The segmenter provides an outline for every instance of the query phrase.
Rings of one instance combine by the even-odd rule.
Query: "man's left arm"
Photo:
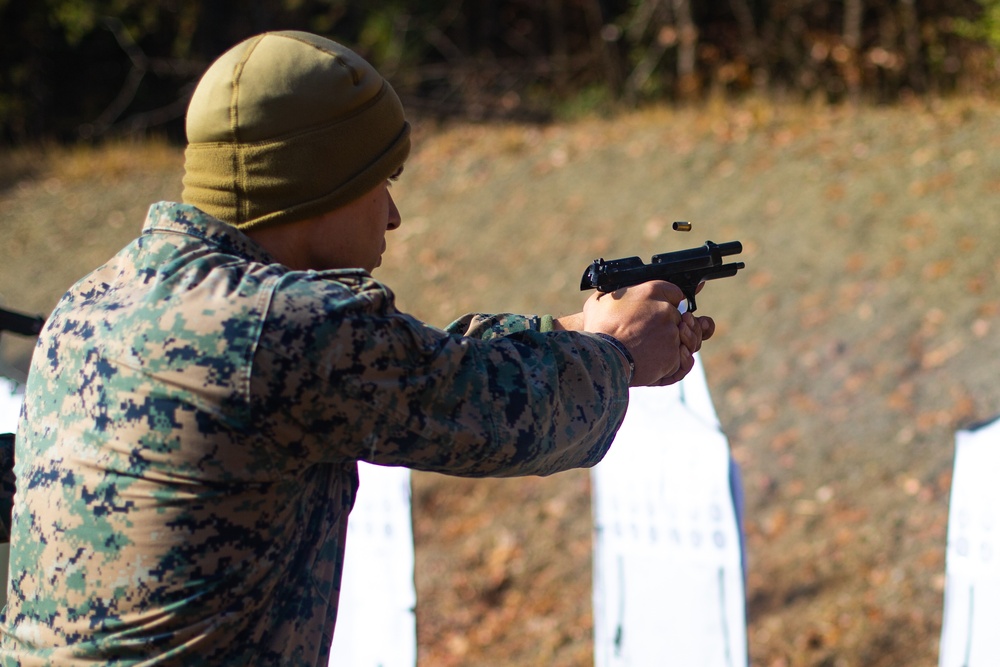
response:
[[[524,331],[534,331],[543,332],[571,330],[579,327],[566,325],[562,322],[568,318],[555,318],[550,315],[531,315],[470,313],[456,320],[444,329],[449,333],[484,340],[488,340]],[[582,312],[579,317],[582,326]],[[572,318],[578,316],[568,316]]]

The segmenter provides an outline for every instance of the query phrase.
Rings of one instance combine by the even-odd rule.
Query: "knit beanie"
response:
[[[187,114],[183,201],[239,229],[256,228],[304,219],[328,212],[363,195],[391,176],[404,162],[410,150],[410,128],[396,93],[370,64],[349,49],[326,38],[295,30],[257,35],[233,47],[210,66],[194,91]]]

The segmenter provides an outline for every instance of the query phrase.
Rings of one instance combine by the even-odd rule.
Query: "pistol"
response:
[[[611,260],[597,259],[584,271],[580,290],[595,289],[602,292],[609,292],[653,280],[663,280],[676,285],[681,289],[687,300],[686,312],[696,311],[695,292],[702,281],[735,276],[737,272],[746,266],[743,262],[724,263],[723,257],[742,253],[742,244],[738,241],[717,244],[707,240],[701,247],[654,255],[650,263],[646,265],[639,256]]]

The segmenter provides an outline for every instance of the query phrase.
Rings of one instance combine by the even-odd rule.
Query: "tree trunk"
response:
[[[678,92],[681,99],[689,100],[696,96],[700,87],[696,71],[698,32],[692,18],[690,0],[673,0],[673,6],[678,32],[678,56],[677,60]]]
[[[861,25],[864,7],[863,0],[845,0],[844,9],[843,42],[847,49],[846,60],[843,67],[843,74],[848,95],[851,102],[856,104],[860,101],[861,89],[860,49],[861,41]]]

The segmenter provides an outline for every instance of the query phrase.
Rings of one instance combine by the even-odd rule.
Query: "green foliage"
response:
[[[616,107],[616,101],[611,91],[605,85],[595,84],[583,89],[566,100],[557,104],[555,108],[555,117],[561,121],[571,121],[593,116],[606,116],[612,113]]]
[[[308,24],[308,29],[318,34],[325,35],[332,33],[348,11],[348,0],[322,0],[317,3],[317,7]],[[305,0],[286,0],[286,8],[290,10],[298,10]]]
[[[961,36],[987,43],[995,50],[1000,51],[1000,0],[977,0],[983,10],[981,15],[975,19],[957,18],[954,23],[955,32]]]
[[[84,38],[103,27],[105,17],[114,17],[122,22],[136,40],[165,26],[173,12],[165,9],[161,3],[147,2],[140,0],[48,0],[44,3],[47,7],[50,19],[54,26],[62,30],[70,46],[78,46]]]
[[[371,54],[374,60],[382,62],[398,62],[402,54],[402,40],[398,39],[397,20],[400,16],[405,14],[405,5],[389,2],[385,7],[372,11],[365,20],[360,31],[357,46]]]
[[[63,30],[70,45],[78,45],[82,39],[96,27],[100,14],[100,3],[83,0],[63,0],[48,3],[50,15],[52,22]]]

